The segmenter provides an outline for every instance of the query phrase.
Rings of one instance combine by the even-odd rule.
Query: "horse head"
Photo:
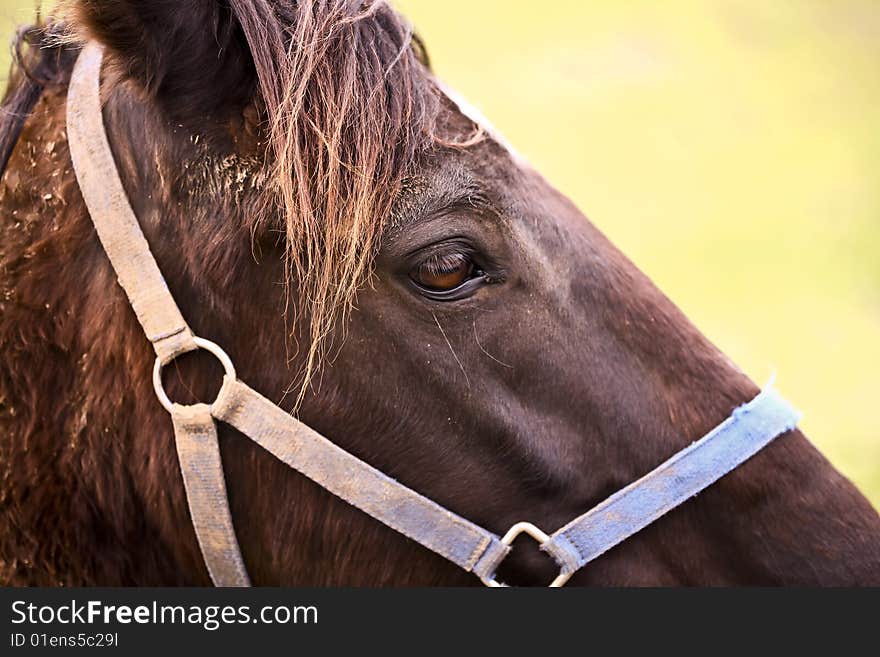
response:
[[[79,42],[90,38],[104,45],[103,119],[127,195],[183,315],[198,334],[224,345],[243,380],[346,450],[457,513],[498,533],[525,517],[552,531],[640,476],[711,429],[759,390],[619,250],[466,104],[433,76],[424,49],[403,19],[384,2],[140,2],[104,0],[72,3],[64,24],[39,33],[52,47],[24,53],[9,98],[28,108],[26,120],[5,119],[3,134],[17,134],[0,191],[4,223],[0,387],[3,471],[0,577],[11,583],[204,584],[207,576],[188,519],[168,419],[149,387],[153,356],[97,241],[70,165],[64,126],[66,83]],[[795,429],[714,486],[589,565],[572,584],[815,583],[878,581],[880,521],[868,502]],[[322,490],[225,426],[220,437],[232,515],[245,560],[255,584],[471,584],[469,576]],[[219,388],[220,367],[204,354],[189,354],[167,369],[166,389],[178,401],[210,400]],[[556,566],[536,550],[519,544],[503,567],[506,580],[539,584],[552,578]]]

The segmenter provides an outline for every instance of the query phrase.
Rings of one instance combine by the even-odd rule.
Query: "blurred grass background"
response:
[[[704,332],[760,384],[778,370],[777,387],[805,412],[801,426],[819,448],[880,507],[880,421],[877,414],[880,366],[880,8],[878,0],[698,0],[587,2],[564,0],[540,3],[506,0],[394,0],[425,38],[436,72],[480,108],[519,151],[561,189],[679,305]],[[0,27],[4,35],[33,16],[32,1],[0,0]]]

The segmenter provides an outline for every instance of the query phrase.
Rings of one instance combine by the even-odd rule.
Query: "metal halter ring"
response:
[[[193,342],[198,347],[207,351],[214,355],[221,363],[225,371],[225,375],[233,380],[237,378],[233,363],[228,355],[220,346],[213,342],[199,337],[193,337]],[[173,403],[165,392],[162,382],[162,372],[163,366],[168,363],[162,363],[158,357],[154,364],[152,377],[154,389],[160,403],[169,413],[173,412]]]
[[[518,522],[511,527],[500,540],[502,544],[509,547],[518,536],[523,533],[527,534],[542,546],[550,540],[550,536],[533,524],[528,522]],[[562,587],[572,576],[574,572],[560,572],[554,580],[549,585],[550,588]],[[481,577],[482,582],[488,587],[507,587],[507,585],[495,579],[495,572],[487,577]]]

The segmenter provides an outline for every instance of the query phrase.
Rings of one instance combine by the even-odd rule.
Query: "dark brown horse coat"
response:
[[[194,331],[225,346],[244,380],[359,457],[475,522],[499,532],[525,518],[551,531],[641,475],[710,429],[758,390],[565,199],[492,137],[481,133],[436,86],[404,22],[382,2],[102,1],[72,3],[65,33],[99,39],[107,46],[105,122],[126,190],[169,285]],[[168,418],[150,390],[152,354],[94,234],[71,168],[64,127],[66,83],[78,47],[56,27],[24,33],[0,128],[4,165],[0,201],[0,584],[206,584],[208,580],[189,521]],[[580,584],[880,584],[880,518],[864,497],[795,430],[706,491],[591,564],[571,581]],[[221,436],[232,514],[249,571],[255,583],[308,585],[471,584],[477,580],[320,490],[226,426]],[[216,363],[197,355],[181,358],[167,385],[173,399],[210,400],[220,375]],[[516,583],[540,583],[553,574],[553,564],[540,554],[517,548],[504,578]]]

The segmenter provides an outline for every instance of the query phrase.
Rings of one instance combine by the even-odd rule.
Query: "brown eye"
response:
[[[440,291],[448,291],[457,288],[471,278],[473,274],[474,266],[468,257],[461,253],[436,256],[422,263],[412,272],[411,276],[416,283],[429,290]]]

